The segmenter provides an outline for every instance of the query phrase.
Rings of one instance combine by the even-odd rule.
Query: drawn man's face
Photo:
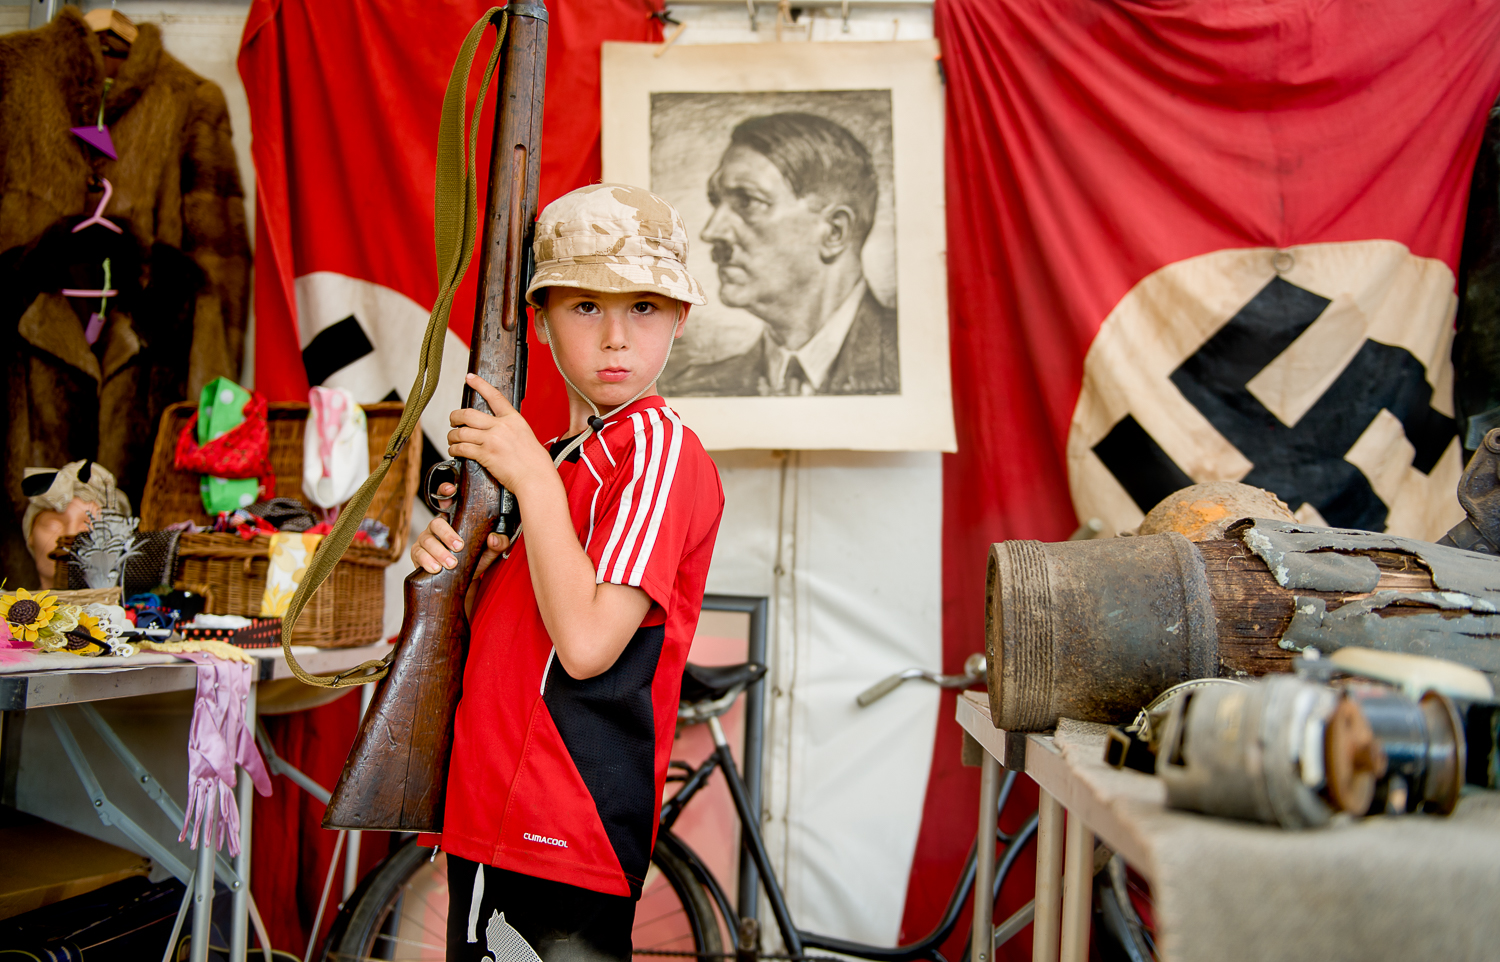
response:
[[[720,298],[727,306],[743,308],[773,324],[783,315],[785,302],[814,295],[825,266],[819,252],[825,224],[812,196],[797,198],[779,170],[761,153],[742,146],[730,146],[708,183],[708,196],[714,210],[700,236],[711,245],[720,284]]]

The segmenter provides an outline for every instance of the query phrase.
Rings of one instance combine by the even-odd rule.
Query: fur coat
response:
[[[92,457],[114,472],[133,503],[139,504],[159,415],[167,403],[192,397],[213,378],[240,376],[249,286],[249,250],[242,191],[223,92],[163,51],[158,27],[143,23],[103,100],[104,117],[119,158],[113,161],[72,135],[68,128],[96,123],[106,80],[105,46],[73,7],[67,7],[44,28],[0,36],[0,356],[7,372],[5,459],[0,564],[13,585],[31,584],[35,573],[18,528],[27,503],[19,488],[23,470]],[[102,256],[110,256],[117,297],[110,302],[102,335],[92,347],[84,339],[84,324],[99,302],[61,297],[60,287],[100,287]],[[96,225],[74,235],[70,227],[94,211],[102,197],[99,177],[109,178],[114,191],[104,215],[124,229],[119,236]]]

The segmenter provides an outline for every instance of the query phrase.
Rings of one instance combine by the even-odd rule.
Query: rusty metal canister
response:
[[[1184,680],[1218,675],[1218,646],[1214,610],[1203,559],[1195,545],[1178,533],[1103,540],[1053,543],[1016,540],[993,545],[988,565],[986,631],[989,699],[996,726],[1011,731],[1038,731],[1053,728],[1060,717],[1108,723],[1129,717],[1163,690]]]
[[[1166,723],[1157,758],[1157,774],[1165,784],[1168,807],[1271,824],[1291,829],[1326,825],[1335,812],[1321,792],[1326,776],[1326,731],[1344,696],[1330,687],[1290,676],[1274,676],[1245,686],[1210,687],[1191,691],[1178,699]]]

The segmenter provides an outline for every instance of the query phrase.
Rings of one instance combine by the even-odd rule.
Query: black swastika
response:
[[[1422,364],[1405,349],[1367,340],[1335,381],[1292,428],[1284,424],[1248,390],[1246,384],[1294,342],[1327,308],[1331,301],[1278,278],[1273,279],[1193,355],[1169,376],[1174,386],[1254,467],[1242,481],[1272,491],[1294,509],[1305,502],[1313,505],[1331,526],[1382,531],[1389,511],[1360,470],[1343,458],[1382,408],[1399,419],[1415,451],[1414,466],[1425,474],[1431,471],[1457,431],[1453,419],[1431,408],[1431,391]],[[1092,449],[1143,511],[1192,481],[1137,421],[1128,414]]]
[[[302,355],[310,386],[320,386],[333,374],[374,352],[374,348],[357,319],[351,315],[319,332],[303,350]]]

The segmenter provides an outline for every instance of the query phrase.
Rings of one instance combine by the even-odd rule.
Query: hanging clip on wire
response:
[[[101,297],[99,310],[92,314],[85,330],[85,339],[91,347],[98,339],[104,327],[108,298],[118,296],[118,291],[111,288],[112,279],[110,258],[105,258],[103,262],[104,284],[101,289],[62,289],[60,293],[68,297]]]
[[[686,24],[679,21],[674,18],[665,4],[661,10],[653,10],[650,15],[652,19],[656,19],[662,26],[664,30],[667,24],[675,25],[675,29],[665,36],[664,41],[654,53],[654,57],[659,58],[676,42],[686,28]]]
[[[110,261],[107,257],[102,264],[105,276],[104,287],[100,289],[62,289],[60,293],[64,296],[73,297],[99,297],[106,299],[117,296],[119,291],[110,288],[111,281],[110,266]],[[103,302],[101,302],[101,311],[103,308]]]

